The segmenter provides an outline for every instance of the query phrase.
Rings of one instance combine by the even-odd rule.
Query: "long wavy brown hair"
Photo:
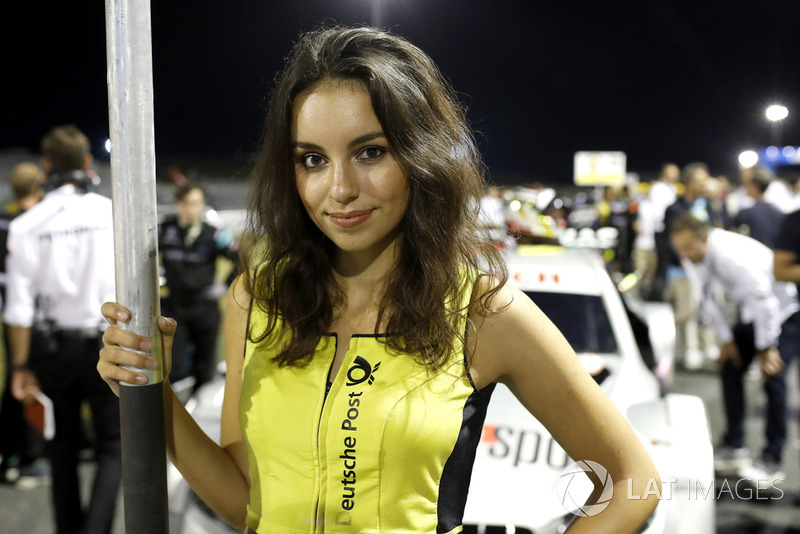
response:
[[[466,312],[459,298],[472,290],[473,281],[460,274],[460,269],[483,270],[493,275],[485,291],[470,298],[485,304],[506,280],[506,270],[497,249],[478,229],[479,200],[484,190],[484,167],[463,108],[430,57],[401,37],[369,28],[334,28],[317,30],[301,36],[289,56],[272,93],[260,151],[254,170],[249,226],[252,235],[266,242],[258,269],[244,269],[246,286],[256,305],[267,313],[268,323],[265,331],[248,333],[251,342],[261,342],[281,328],[281,347],[276,356],[281,365],[304,365],[312,358],[318,343],[335,319],[334,310],[346,307],[346,297],[335,281],[332,267],[335,245],[315,226],[302,205],[296,189],[290,134],[292,105],[297,94],[329,81],[360,82],[370,93],[372,105],[386,137],[409,180],[409,204],[403,220],[397,264],[385,281],[375,334],[383,323],[391,335],[381,337],[392,351],[414,354],[426,365],[437,368],[450,357],[456,337],[465,340],[460,319]]]

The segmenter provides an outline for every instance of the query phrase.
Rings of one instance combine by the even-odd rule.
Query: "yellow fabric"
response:
[[[325,392],[328,374],[338,344],[335,334],[321,338],[312,362],[306,368],[280,367],[272,361],[276,351],[268,342],[247,343],[240,408],[240,421],[249,455],[251,488],[246,525],[260,534],[321,533],[436,532],[440,482],[444,466],[453,452],[462,426],[465,403],[475,391],[467,374],[461,343],[455,343],[451,359],[442,371],[430,371],[407,355],[390,355],[380,338],[365,335],[352,337],[346,356],[326,399]],[[254,306],[250,321],[251,332],[263,331],[267,317]],[[445,532],[460,532],[460,525],[453,525]],[[468,302],[468,291],[461,304]]]

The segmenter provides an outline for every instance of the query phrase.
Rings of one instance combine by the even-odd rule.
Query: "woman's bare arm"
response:
[[[241,362],[244,352],[244,331],[246,327],[247,311],[240,308],[240,304],[246,301],[237,293],[241,292],[241,283],[235,283],[229,292],[225,323],[226,355],[229,366],[222,415],[221,446],[208,437],[197,424],[174,393],[168,381],[164,386],[165,428],[168,456],[200,498],[218,514],[237,529],[244,529],[246,509],[249,499],[249,481],[247,477],[247,457],[238,426],[238,397],[241,390]],[[119,381],[135,383],[137,375],[145,375],[120,367],[122,365],[144,368],[148,356],[127,350],[123,347],[140,348],[147,339],[114,326],[117,320],[127,321],[131,314],[117,303],[105,303],[102,312],[112,325],[106,332],[98,366],[99,373],[118,395]],[[162,332],[163,350],[167,362],[171,356],[171,345],[176,326],[175,321],[159,318],[159,326]]]
[[[660,478],[651,458],[625,419],[581,365],[567,341],[553,324],[525,294],[506,286],[494,298],[496,312],[474,313],[475,327],[471,372],[478,388],[495,381],[505,384],[528,410],[543,424],[572,459],[595,461],[608,470],[615,487],[614,495],[608,507],[598,515],[577,520],[569,529],[570,533],[593,532],[633,533],[651,514],[658,502],[656,498],[634,500],[625,498],[629,492],[640,495],[653,495],[645,489],[656,487],[660,490]],[[594,481],[597,490],[593,497],[599,494],[599,481]]]

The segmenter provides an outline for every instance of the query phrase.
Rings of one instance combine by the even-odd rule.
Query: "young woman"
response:
[[[487,403],[496,382],[506,384],[573,458],[601,463],[619,486],[609,507],[599,515],[577,520],[569,532],[635,532],[656,506],[655,500],[627,500],[628,491],[643,493],[650,479],[659,479],[652,462],[627,423],[582,367],[564,338],[528,297],[507,285],[497,250],[479,236],[477,209],[483,181],[482,164],[463,112],[437,68],[423,52],[399,37],[367,28],[335,28],[306,34],[296,45],[273,93],[261,152],[255,171],[251,210],[252,231],[264,244],[265,256],[232,287],[228,298],[225,329],[227,372],[220,446],[205,436],[167,386],[168,455],[200,497],[231,524],[259,534],[297,532],[460,532],[471,469]],[[152,367],[156,361],[124,347],[150,349],[150,340],[112,326],[130,316],[119,304],[107,303],[102,311],[110,323],[97,370],[116,392],[120,381],[141,383],[144,375],[119,366]],[[160,318],[165,355],[169,355],[176,323]]]

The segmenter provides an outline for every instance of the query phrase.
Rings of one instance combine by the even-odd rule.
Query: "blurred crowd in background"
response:
[[[490,186],[481,200],[482,225],[501,249],[510,250],[528,244],[592,248],[600,251],[619,290],[641,300],[668,302],[674,311],[676,338],[675,359],[684,370],[713,369],[720,358],[721,342],[703,305],[704,296],[690,279],[684,257],[680,259],[670,238],[670,224],[687,212],[710,227],[719,228],[746,235],[773,249],[785,215],[800,210],[800,176],[776,176],[769,168],[757,166],[740,169],[740,175],[731,180],[724,176],[712,176],[706,165],[665,163],[652,183],[629,180],[625,186]],[[219,299],[232,279],[239,241],[247,248],[246,236],[236,235],[235,219],[243,217],[244,197],[236,209],[217,212],[206,205],[206,196],[216,186],[202,187],[190,181],[182,172],[172,168],[162,182],[172,191],[158,210],[163,217],[159,230],[164,308],[179,318],[187,337],[177,344],[173,381],[187,381],[189,392],[212,377],[218,356]],[[11,348],[6,344],[3,369],[3,397],[0,415],[0,480],[23,488],[49,482],[52,476],[43,440],[23,422],[22,406],[11,394],[11,375],[26,367],[11,360]],[[30,161],[14,166],[8,177],[13,201],[6,206],[0,221],[0,249],[4,250],[10,222],[40,202],[45,192],[52,192],[59,184],[50,183],[55,175]],[[79,186],[90,192],[97,190],[100,180],[90,164],[70,170],[62,182]],[[86,454],[93,439],[91,428],[75,435],[78,448]],[[711,289],[715,300],[725,308],[726,292],[720,287]],[[727,309],[731,325],[737,321],[737,303],[730,302]],[[0,290],[5,290],[5,273],[0,269]],[[218,272],[218,260],[226,262],[222,272]],[[225,212],[234,218],[222,225]],[[766,472],[771,476],[778,472],[776,467]],[[740,445],[732,451],[744,455]],[[88,158],[88,142],[83,149]],[[78,131],[74,137],[84,140]]]
[[[709,366],[720,355],[710,318],[703,315],[701,297],[693,289],[670,242],[669,223],[679,214],[686,211],[713,227],[723,228],[749,236],[772,248],[783,216],[800,208],[800,175],[777,176],[768,167],[756,166],[741,169],[738,177],[712,176],[704,163],[696,162],[680,167],[674,163],[663,163],[656,179],[651,182],[630,181],[624,186],[598,186],[593,188],[569,186],[553,187],[542,185],[489,187],[481,203],[483,226],[493,235],[499,247],[511,249],[521,244],[547,244],[600,249],[611,272],[623,291],[631,291],[644,300],[669,302],[674,308],[677,334],[676,359],[683,368],[693,370]]]
[[[0,213],[0,298],[3,318],[2,356],[0,366],[0,482],[24,489],[50,483],[55,525],[59,534],[108,534],[112,526],[122,473],[119,401],[95,369],[106,323],[100,311],[103,303],[115,300],[115,246],[111,198],[98,192],[101,181],[94,168],[88,137],[72,124],[51,129],[42,140],[41,164],[27,161],[16,164],[7,175],[13,199]],[[171,380],[186,396],[216,375],[219,359],[220,301],[237,273],[233,269],[240,249],[231,229],[212,225],[204,188],[177,171],[168,172],[170,209],[162,211],[158,229],[162,310],[181,324],[181,333],[173,339]],[[81,502],[79,462],[95,462],[90,503]]]

